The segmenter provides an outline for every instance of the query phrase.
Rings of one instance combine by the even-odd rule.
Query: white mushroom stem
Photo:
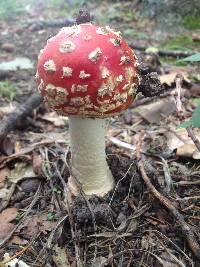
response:
[[[69,188],[73,195],[77,195],[80,187],[75,180],[77,179],[82,187],[85,194],[89,196],[93,194],[103,196],[111,190],[113,186],[113,178],[106,161],[105,147],[105,143],[106,121],[103,119],[79,118],[75,117],[70,117],[69,120],[70,137],[70,141],[72,156],[71,162],[72,168],[72,172],[75,177],[76,178],[70,177],[68,183]]]

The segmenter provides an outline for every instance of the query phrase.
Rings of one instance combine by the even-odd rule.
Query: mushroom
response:
[[[139,79],[137,68],[138,63],[136,55],[133,51],[122,38],[119,32],[116,32],[109,27],[102,27],[96,26],[90,23],[81,23],[83,24],[62,28],[58,34],[47,41],[47,44],[41,52],[39,58],[36,77],[38,81],[38,89],[51,108],[59,114],[69,117],[70,144],[72,153],[71,162],[73,177],[71,176],[68,181],[68,186],[73,195],[77,195],[80,187],[77,183],[81,184],[83,192],[89,196],[93,194],[103,196],[113,188],[113,178],[106,161],[105,144],[106,118],[116,116],[130,106],[135,97]]]

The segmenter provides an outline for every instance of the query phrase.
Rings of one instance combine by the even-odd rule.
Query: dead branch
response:
[[[199,151],[200,151],[200,142],[196,136],[195,135],[193,130],[191,126],[188,126],[186,129],[188,133],[188,135],[192,140]]]
[[[193,51],[194,52],[184,51],[175,51],[165,50],[159,49],[161,50],[158,50],[157,54],[160,56],[166,56],[179,58],[184,57],[190,56],[196,53]],[[134,49],[137,50],[144,51],[149,47],[144,46],[131,43],[129,43],[129,46]]]
[[[157,198],[163,206],[165,206],[173,215],[179,224],[183,233],[186,237],[186,239],[191,250],[193,252],[197,259],[200,259],[200,248],[193,231],[191,227],[185,222],[184,218],[175,207],[171,202],[169,199],[164,196],[154,187],[146,173],[144,165],[144,160],[142,155],[141,154],[141,146],[144,135],[143,133],[140,137],[137,147],[136,154],[137,159],[138,163],[137,164],[143,179],[148,188],[155,198]]]
[[[76,23],[72,20],[66,19],[62,19],[58,20],[42,21],[37,21],[28,23],[25,27],[25,28],[29,28],[32,30],[30,31],[34,31],[41,30],[47,28],[57,28],[71,26],[75,24]]]
[[[31,115],[32,111],[42,103],[43,98],[38,94],[34,94],[22,105],[19,106],[15,111],[11,113],[1,121],[0,128],[0,142],[2,142],[9,132],[16,129],[16,128],[20,127],[20,125],[24,124],[24,120],[25,120],[27,116]]]

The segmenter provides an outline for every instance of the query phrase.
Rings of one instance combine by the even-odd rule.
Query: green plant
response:
[[[49,221],[53,221],[55,218],[55,214],[53,212],[49,212],[48,211],[47,218]]]
[[[192,38],[193,37],[187,36],[177,36],[177,37],[170,39],[165,45],[165,49],[174,50],[186,50],[191,49],[194,45],[195,47],[195,44]]]
[[[200,53],[196,53],[196,54],[189,56],[185,58],[179,60],[180,63],[180,61],[185,62],[199,62],[200,60]]]
[[[200,103],[194,111],[191,118],[188,120],[184,122],[180,125],[179,124],[179,128],[185,128],[191,126],[198,128],[200,128]],[[197,53],[193,55],[182,59],[180,61],[198,62],[200,62],[200,53]]]
[[[147,33],[139,31],[133,28],[128,28],[122,32],[126,35],[127,35],[136,37],[142,39],[148,39],[149,37],[147,34]]]
[[[184,17],[182,23],[184,27],[190,30],[200,29],[200,16],[197,14],[191,14],[193,15],[188,15]]]
[[[60,188],[58,187],[53,187],[52,191],[56,193],[57,194],[61,194],[62,192]]]
[[[194,111],[191,118],[188,120],[184,122],[180,125],[179,124],[179,128],[186,128],[190,126],[197,127],[195,128],[200,128],[200,104]]]
[[[15,85],[11,82],[7,80],[5,81],[0,82],[0,96],[3,97],[7,98],[11,101],[13,101],[16,97],[17,93],[17,89]]]
[[[14,14],[14,16],[18,14],[23,10],[21,1],[15,0],[1,0],[0,3],[0,17],[4,19],[12,18],[13,16]]]

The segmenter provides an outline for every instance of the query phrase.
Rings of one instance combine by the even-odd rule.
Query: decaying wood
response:
[[[39,106],[42,102],[43,98],[38,94],[34,94],[22,105],[19,106],[15,111],[11,113],[1,121],[0,126],[0,143],[5,138],[10,131],[14,130],[22,125],[27,116],[31,115],[32,111]]]
[[[41,29],[50,28],[58,28],[62,27],[71,26],[75,24],[74,20],[66,19],[61,19],[59,20],[42,21],[40,21],[32,22],[27,24],[26,27],[31,28],[32,31],[41,30]]]
[[[146,173],[144,165],[144,159],[142,155],[141,154],[141,147],[144,134],[141,134],[140,139],[137,146],[136,155],[138,163],[137,164],[142,177],[147,187],[154,197],[159,200],[161,204],[167,208],[173,215],[177,222],[180,226],[182,231],[186,238],[189,247],[198,260],[200,260],[200,248],[195,236],[195,235],[192,229],[185,221],[183,216],[182,215],[167,197],[163,196],[154,186],[151,182],[150,179]]]

